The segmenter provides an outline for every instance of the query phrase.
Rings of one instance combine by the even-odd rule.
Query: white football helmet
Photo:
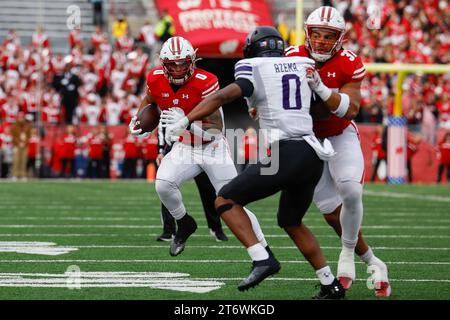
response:
[[[345,21],[339,11],[332,7],[326,6],[322,6],[311,13],[308,17],[305,23],[305,33],[306,37],[305,46],[315,60],[321,62],[329,60],[337,51],[341,49],[346,29]],[[316,49],[318,48],[312,44],[311,33],[314,29],[326,30],[336,32],[336,39],[330,50],[325,51]]]
[[[176,37],[169,38],[162,46],[160,53],[160,58],[163,68],[165,77],[172,83],[176,85],[182,85],[193,75],[196,61],[196,51],[190,42],[183,37],[175,36]]]

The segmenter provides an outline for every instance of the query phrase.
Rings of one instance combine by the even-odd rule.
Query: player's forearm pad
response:
[[[339,93],[339,94],[341,97],[339,105],[337,109],[331,112],[333,113],[337,116],[343,118],[346,114],[349,108],[350,104],[350,99],[348,95],[344,93]]]

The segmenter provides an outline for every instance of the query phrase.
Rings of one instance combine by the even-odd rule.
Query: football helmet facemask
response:
[[[163,44],[160,53],[160,58],[165,77],[169,80],[170,83],[177,85],[182,85],[187,82],[194,73],[196,58],[196,50],[189,41],[182,37],[177,36],[169,39]]]
[[[345,21],[341,14],[333,7],[326,6],[322,6],[311,13],[308,17],[305,23],[305,33],[306,37],[305,46],[311,55],[313,59],[320,62],[324,62],[328,60],[338,51],[342,48],[343,41],[346,29]],[[313,31],[327,31],[327,38],[333,38],[333,40],[324,38]]]

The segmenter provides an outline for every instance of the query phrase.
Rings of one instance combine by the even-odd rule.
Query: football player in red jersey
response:
[[[444,172],[445,168],[447,168],[447,183],[450,183],[450,131],[445,133],[444,137],[438,146],[438,152],[437,154],[439,162],[438,170],[437,183],[441,183],[442,176]]]
[[[170,247],[170,255],[175,256],[179,254],[184,250],[186,241],[197,229],[197,225],[194,219],[188,215],[183,203],[180,187],[184,182],[192,179],[204,171],[217,192],[238,174],[229,152],[229,148],[226,139],[222,134],[223,128],[222,110],[218,110],[202,120],[202,125],[193,124],[190,128],[182,137],[182,141],[175,141],[171,150],[162,160],[157,174],[155,187],[161,201],[177,222],[178,229]],[[196,52],[189,41],[181,37],[172,37],[163,44],[160,53],[160,57],[162,66],[151,70],[147,76],[147,93],[138,111],[146,105],[152,104],[162,109],[161,120],[162,127],[176,122],[193,109],[199,102],[219,89],[219,84],[216,76],[195,66],[196,58]],[[256,218],[252,212],[246,210],[259,241],[263,247],[267,247],[267,243]],[[138,127],[136,115],[130,121],[129,127],[132,134],[138,136],[148,136]],[[215,130],[218,134],[212,135],[211,130]],[[165,139],[170,145],[169,137]]]
[[[357,128],[352,119],[358,114],[361,97],[360,86],[365,74],[365,68],[360,58],[354,53],[342,48],[346,27],[344,19],[335,8],[324,6],[315,10],[310,14],[305,23],[306,42],[304,46],[297,46],[286,48],[285,56],[301,56],[310,57],[315,61],[315,65],[308,68],[308,82],[311,88],[323,102],[326,112],[320,109],[313,113],[314,119],[314,133],[319,138],[329,138],[337,154],[334,158],[325,164],[323,175],[315,190],[314,199],[315,204],[324,215],[325,219],[341,237],[342,245],[342,250],[339,257],[337,275],[344,287],[349,288],[355,278],[354,251],[358,254],[374,273],[375,291],[376,296],[390,296],[391,290],[388,279],[388,272],[385,263],[378,259],[364,241],[359,230],[361,225],[363,214],[362,194],[363,190],[364,162]]]

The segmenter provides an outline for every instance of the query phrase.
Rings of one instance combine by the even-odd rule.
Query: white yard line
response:
[[[381,191],[365,190],[364,192],[364,196],[373,196],[378,197],[397,198],[410,199],[419,200],[425,200],[441,202],[450,202],[450,197],[441,196],[433,195],[423,195],[411,193],[403,193],[388,191]]]
[[[115,249],[124,248],[137,249],[160,248],[168,248],[168,245],[89,245],[61,244],[62,246],[67,247],[79,248],[88,249]],[[383,247],[371,246],[373,249],[378,250],[428,250],[437,251],[441,250],[446,251],[450,250],[450,248],[446,247]],[[243,247],[238,245],[234,246],[232,245],[190,245],[189,248],[220,249],[242,249]],[[294,246],[273,246],[269,246],[274,249],[282,249],[299,250]],[[339,246],[321,246],[322,249],[334,249],[339,250],[342,248]],[[2,245],[2,241],[0,241],[0,248]]]
[[[450,282],[450,279],[391,279],[390,277],[389,281],[392,282],[441,282],[446,283]],[[285,278],[279,277],[273,276],[275,277],[266,278],[265,281],[267,280],[272,281],[311,281],[318,282],[317,278]],[[231,281],[242,280],[242,278],[199,278],[203,280],[218,281]],[[360,281],[366,281],[369,279],[362,278],[358,278],[355,280]]]
[[[118,233],[28,233],[24,234],[18,233],[17,234],[11,233],[0,233],[0,237],[150,237],[148,238],[159,236],[161,233],[128,234]],[[409,235],[401,234],[403,235],[389,234],[390,235],[380,234],[372,235],[364,234],[364,238],[379,238],[383,239],[388,238],[398,239],[396,238],[411,239],[449,239],[450,235]],[[287,238],[288,236],[284,234],[275,235],[269,234],[265,234],[265,238]],[[321,238],[337,238],[337,236],[333,234],[315,234],[316,237]],[[206,237],[211,238],[211,235],[203,234],[199,234],[195,233],[194,237]]]
[[[41,259],[28,260],[14,259],[8,260],[4,259],[0,260],[0,264],[17,263],[65,263],[63,264],[72,263],[157,263],[175,264],[182,263],[198,264],[211,263],[220,263],[218,264],[227,263],[243,263],[250,264],[250,260],[195,260],[163,259],[127,259],[123,260],[119,259],[105,259],[101,260],[91,259],[61,259],[59,260]],[[388,265],[450,265],[450,262],[434,262],[412,261],[384,261]],[[280,260],[280,263],[293,264],[308,264],[308,261],[296,260]],[[356,264],[364,264],[363,262],[355,261]],[[337,261],[327,261],[330,263],[337,263]]]
[[[175,273],[172,275],[162,274],[158,277],[156,276],[158,273],[146,275],[146,273],[138,273],[134,274],[126,272],[118,272],[114,273],[102,272],[85,272],[81,273],[83,287],[89,287],[89,283],[95,283],[96,286],[103,283],[103,287],[111,287],[132,281],[133,285],[144,286],[156,281],[183,281],[185,280],[175,278],[190,276],[187,274]],[[68,274],[29,273],[0,273],[0,279],[4,278],[7,283],[0,283],[0,286],[28,286],[32,285],[36,287],[50,285],[61,284],[61,287],[67,287],[66,281]],[[392,279],[391,277],[390,282],[426,282],[449,283],[450,279]],[[266,281],[310,281],[317,282],[317,278],[302,278],[280,277],[275,276],[266,279]],[[215,278],[211,277],[205,278],[199,277],[194,280],[207,281],[239,281],[243,278],[235,277],[223,277]],[[357,278],[356,281],[368,281],[364,278]],[[47,277],[46,279],[37,279],[34,277]],[[19,277],[32,277],[34,278],[21,278]]]
[[[149,217],[145,218],[135,217],[94,217],[90,216],[82,217],[72,217],[50,216],[14,216],[4,216],[0,217],[0,220],[10,220],[14,221],[15,220],[44,221],[48,220],[53,221],[107,221],[141,221],[150,223],[153,221],[161,221],[161,217]],[[450,223],[450,219],[421,219],[419,223]],[[389,219],[389,222],[411,222],[411,217],[402,219],[400,218]],[[316,218],[306,218],[305,222],[306,221],[310,221],[319,222],[325,220],[319,216]],[[272,222],[276,222],[276,217],[272,218],[258,218],[259,221]],[[195,216],[196,219],[203,219],[203,217],[199,217]],[[369,215],[370,219],[372,217]]]
[[[0,228],[57,228],[62,229],[79,228],[83,229],[87,228],[110,229],[138,229],[161,228],[161,226],[153,225],[146,226],[140,225],[121,225],[117,224],[105,225],[71,224],[72,225],[64,224],[49,225],[45,224],[30,225],[22,224],[1,224]],[[368,226],[363,226],[362,229],[419,229],[429,229],[450,230],[450,226],[435,225],[427,226],[419,226],[415,225],[411,226],[399,225],[401,226],[383,225],[370,225]],[[327,225],[308,225],[309,228],[318,229],[328,229],[331,228]],[[275,225],[273,226],[264,226],[264,229],[281,229]],[[199,229],[207,229],[207,226],[199,226]]]

